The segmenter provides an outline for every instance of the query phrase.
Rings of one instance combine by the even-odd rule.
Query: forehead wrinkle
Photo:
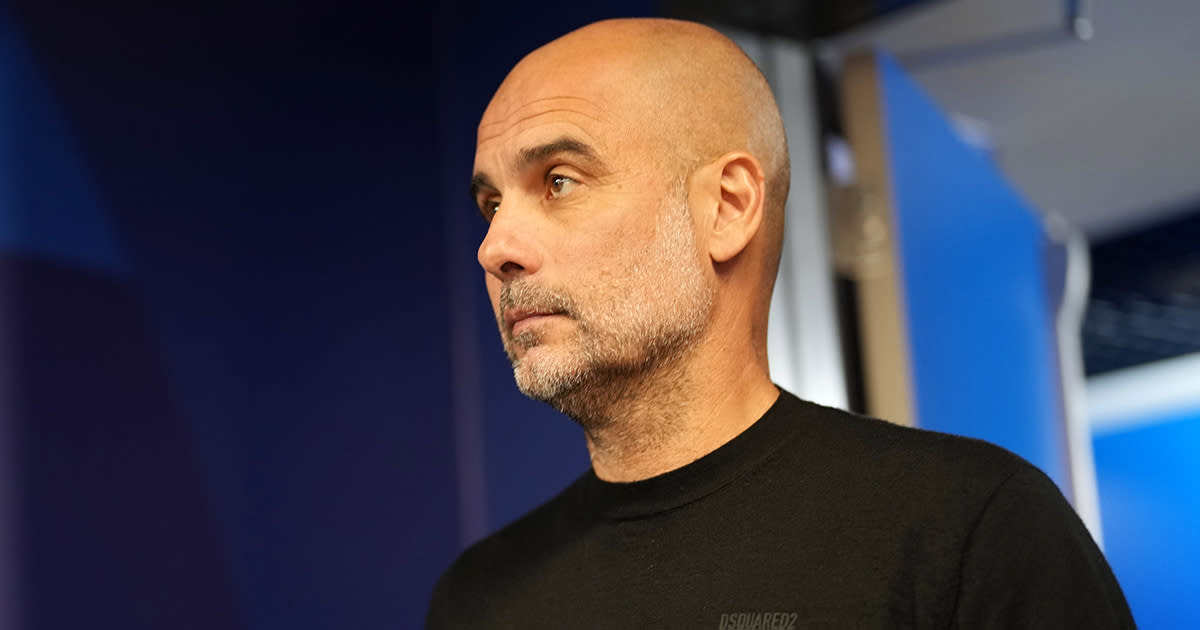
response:
[[[509,129],[530,121],[539,117],[553,114],[572,113],[580,113],[575,110],[563,109],[555,109],[534,113],[512,121],[507,124],[500,122],[480,126],[478,144],[482,144],[491,140],[503,134],[505,129]],[[504,129],[498,131],[484,137],[484,127],[493,127],[503,125]],[[601,122],[600,118],[583,114],[579,114],[582,116],[596,122]]]
[[[511,109],[504,117],[508,117],[521,110],[539,105],[549,101],[556,101],[560,100],[567,101],[579,101],[587,105],[596,106],[589,98],[581,96],[566,95],[560,94],[561,95],[544,96],[531,99],[524,102],[520,105]]]
[[[559,114],[576,115],[598,123],[604,122],[599,114],[588,110],[602,110],[601,106],[584,97],[568,96],[553,96],[534,99],[510,110],[502,116],[495,115],[491,116],[486,112],[477,129],[477,144],[481,144],[503,133],[505,129],[512,128],[544,115]],[[528,113],[523,113],[524,111],[552,101],[579,101],[589,107],[573,107],[568,104],[556,107],[551,107]],[[488,133],[489,129],[501,128],[493,133]],[[490,122],[486,119],[493,117],[497,119]]]

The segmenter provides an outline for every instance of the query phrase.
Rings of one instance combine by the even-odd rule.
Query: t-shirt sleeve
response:
[[[963,554],[958,602],[955,613],[956,627],[966,629],[1017,628],[1084,628],[1097,630],[1135,628],[1128,605],[1111,570],[1087,529],[1051,480],[1035,468],[1027,465],[1016,472],[997,488],[981,514],[968,539]]]

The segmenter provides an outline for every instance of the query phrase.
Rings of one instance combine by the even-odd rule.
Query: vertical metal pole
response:
[[[1048,236],[1066,249],[1066,264],[1063,293],[1056,316],[1056,334],[1064,418],[1066,426],[1066,441],[1072,500],[1076,510],[1098,544],[1102,546],[1102,530],[1099,497],[1087,404],[1087,390],[1083,360],[1081,330],[1090,284],[1090,260],[1086,238],[1057,215],[1051,214],[1044,219]]]
[[[791,171],[790,192],[787,204],[783,252],[771,306],[768,334],[768,351],[772,380],[782,387],[805,399],[846,409],[848,402],[835,296],[832,248],[821,158],[824,147],[818,126],[811,55],[801,44],[788,40],[759,36],[723,29],[762,69],[775,94],[787,133]]]

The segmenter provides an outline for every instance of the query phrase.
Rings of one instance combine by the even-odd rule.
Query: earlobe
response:
[[[765,189],[765,177],[762,167],[753,155],[743,152],[735,152],[724,155],[714,164],[719,170],[719,197],[711,228],[709,243],[709,254],[715,262],[725,262],[739,255],[754,238],[763,222]]]

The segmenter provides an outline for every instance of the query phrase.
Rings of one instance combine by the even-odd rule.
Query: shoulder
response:
[[[1132,628],[1136,627],[1121,589],[1105,557],[1078,516],[1049,477],[1029,465],[1008,477],[990,496],[982,512],[974,522],[962,555],[959,597],[955,613],[959,627],[984,628],[1019,626],[1033,628]]]
[[[825,506],[847,522],[857,519],[870,529],[888,528],[903,531],[903,535],[948,563],[945,569],[955,575],[955,627],[985,628],[1002,627],[1055,628],[1066,627],[1133,628],[1133,622],[1122,593],[1101,551],[1057,485],[1042,471],[1014,453],[985,441],[901,426],[797,400],[787,405],[802,426],[796,446],[788,451],[792,466],[805,469],[832,499]]]
[[[807,444],[800,443],[792,451],[800,460],[821,462],[812,469],[825,472],[824,482],[837,489],[839,499],[855,516],[866,514],[879,520],[870,526],[902,529],[910,539],[921,540],[923,549],[943,551],[933,554],[953,563],[948,569],[956,574],[955,625],[966,628],[1034,627],[1129,628],[1135,627],[1122,593],[1100,549],[1056,484],[1042,471],[1014,453],[985,441],[901,426],[799,401],[790,406],[806,426],[800,431]]]
[[[796,427],[792,440],[759,479],[776,495],[801,501],[817,496],[824,511],[834,518],[858,524],[865,530],[908,531],[945,549],[965,544],[970,531],[998,492],[1010,493],[1035,492],[1065,503],[1056,486],[1031,464],[1010,451],[985,441],[902,426],[791,398],[782,407]]]
[[[1036,468],[1019,456],[997,445],[977,439],[903,426],[881,420],[807,402],[785,393],[782,409],[798,422],[797,455],[807,460],[819,462],[853,478],[861,476],[896,475],[902,480],[935,486],[963,479],[973,480],[980,491],[997,488],[1005,479],[1019,471],[1036,472]]]

